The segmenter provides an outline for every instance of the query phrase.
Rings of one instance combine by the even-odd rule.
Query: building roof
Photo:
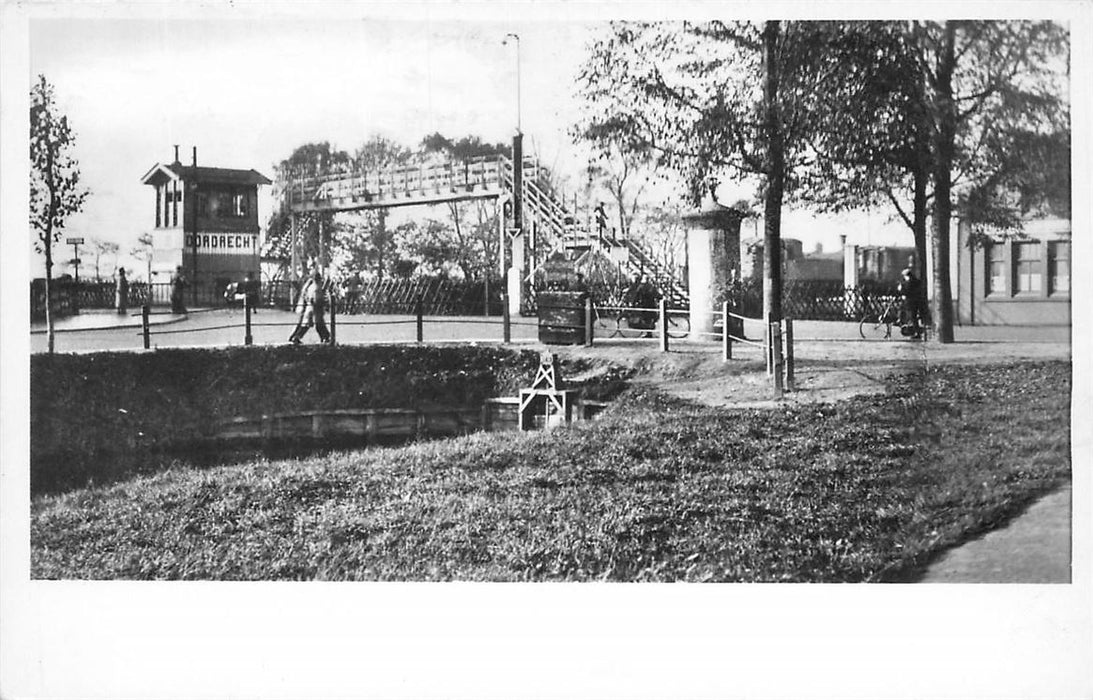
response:
[[[170,164],[156,164],[142,178],[142,183],[150,185],[158,185],[165,181],[180,180],[185,182],[239,185],[269,185],[273,182],[254,169],[246,170],[198,166],[185,166],[178,163]]]

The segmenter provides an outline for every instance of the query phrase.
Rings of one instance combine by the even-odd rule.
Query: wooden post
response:
[[[423,342],[423,305],[421,296],[419,295],[415,301],[416,327],[416,339],[418,343]]]
[[[142,307],[142,324],[143,346],[145,350],[150,349],[150,322],[149,318],[150,314],[150,309],[148,304],[144,304]]]
[[[792,318],[785,318],[785,332],[784,336],[785,344],[785,385],[787,391],[795,391],[794,364],[793,337],[793,322]]]
[[[330,301],[330,326],[329,331],[330,333],[329,344],[333,346],[336,342],[336,335],[337,299],[331,294]]]
[[[722,341],[723,361],[728,361],[732,359],[732,340],[730,332],[730,318],[729,303],[726,301],[722,303],[723,329]]]
[[[244,301],[245,327],[245,332],[244,343],[247,347],[253,345],[252,328],[252,311],[249,290],[244,293],[243,303]]]
[[[660,352],[669,352],[668,329],[667,304],[667,299],[663,298],[659,301],[660,337]]]
[[[503,341],[506,345],[511,342],[511,315],[506,292],[501,294],[502,306],[503,334]]]
[[[594,339],[593,318],[593,302],[591,296],[590,296],[585,299],[585,313],[584,317],[585,333],[585,347],[592,347]]]
[[[781,340],[781,326],[780,322],[774,322],[769,325],[769,331],[771,339],[771,344],[773,356],[772,362],[773,366],[773,380],[775,392],[777,398],[782,398],[784,393],[782,366],[783,362]]]

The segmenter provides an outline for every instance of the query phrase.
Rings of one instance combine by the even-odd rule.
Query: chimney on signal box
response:
[[[174,147],[174,164],[180,164],[179,153],[179,145],[175,144]]]
[[[193,167],[197,167],[197,147],[193,145],[192,154],[192,165]]]

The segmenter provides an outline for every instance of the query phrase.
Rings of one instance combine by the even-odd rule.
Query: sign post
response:
[[[85,242],[84,237],[69,237],[65,239],[67,244],[73,245],[74,249],[74,256],[71,263],[74,267],[74,278],[77,283],[79,282],[79,276],[78,274],[80,262],[79,255],[79,246]]]

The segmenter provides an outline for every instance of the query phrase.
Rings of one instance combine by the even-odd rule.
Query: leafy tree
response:
[[[317,142],[302,145],[296,148],[289,157],[274,167],[282,187],[292,178],[305,176],[337,167],[347,168],[351,160],[347,151],[334,149],[329,142]],[[307,213],[296,215],[296,221],[300,260],[305,267],[309,260],[317,260],[321,266],[324,258],[329,259],[339,229],[333,213]],[[271,213],[262,252],[263,257],[281,260],[281,267],[287,270],[292,260],[292,213],[283,207]],[[299,275],[303,270],[296,270]]]
[[[347,244],[358,247],[357,256],[371,265],[378,279],[382,280],[385,274],[396,260],[391,256],[394,238],[394,232],[388,229],[387,222],[389,210],[385,208],[378,208],[354,213],[349,216],[356,218],[353,230],[357,232],[357,236]],[[355,152],[354,163],[356,168],[363,171],[382,170],[405,164],[410,160],[412,153],[407,147],[381,135],[373,135]]]
[[[642,195],[654,176],[655,166],[647,154],[624,151],[613,144],[605,145],[597,162],[590,165],[588,171],[590,176],[598,181],[601,187],[606,190],[614,201],[618,222],[618,233],[622,238],[630,237],[632,223],[638,215]]]
[[[45,255],[46,282],[45,286],[48,353],[53,353],[55,346],[54,324],[52,310],[52,289],[53,245],[59,241],[68,217],[81,210],[89,191],[80,184],[80,173],[77,160],[69,153],[75,145],[75,136],[66,117],[56,105],[53,88],[42,74],[30,91],[30,224],[36,234],[35,249]]]
[[[443,204],[451,224],[450,230],[451,242],[449,251],[465,279],[478,279],[489,275],[497,266],[497,217],[486,202],[479,199],[467,202],[453,201]],[[436,156],[457,160],[506,155],[509,147],[502,143],[491,144],[484,142],[477,136],[466,136],[453,141],[437,132],[424,138],[420,144],[421,152],[425,157]],[[425,231],[436,230],[427,225]],[[430,244],[421,244],[427,249]]]
[[[925,259],[928,214],[933,213],[934,313],[940,342],[953,341],[952,296],[949,281],[950,218],[955,212],[971,226],[1017,229],[1022,214],[1047,208],[1069,212],[1069,128],[1062,88],[1068,38],[1062,28],[1050,22],[951,21],[852,23],[842,26],[842,35],[853,39],[838,54],[842,77],[837,99],[862,106],[818,136],[816,147],[826,155],[808,200],[838,208],[876,202],[879,194],[888,200],[913,231],[919,260]],[[901,203],[911,191],[911,214]]]
[[[120,246],[118,243],[98,238],[93,238],[89,241],[94,254],[96,279],[101,279],[101,260],[103,256],[113,256],[115,259],[115,272],[117,267],[117,256],[120,251]]]
[[[949,260],[951,219],[954,209],[954,196],[961,184],[956,175],[963,164],[972,192],[988,184],[992,162],[979,167],[974,144],[989,142],[993,134],[1006,133],[1008,126],[1031,127],[1036,123],[1058,124],[1059,104],[1053,74],[1068,41],[1065,30],[1052,22],[948,21],[912,23],[909,29],[917,73],[925,82],[923,107],[930,125],[934,191],[933,218],[934,301],[938,340],[944,343],[953,342],[952,292],[949,277]],[[1010,179],[1001,167],[1000,183]]]
[[[760,25],[740,22],[649,24],[613,23],[607,36],[593,43],[579,78],[579,91],[586,109],[580,129],[593,143],[617,146],[622,152],[645,153],[683,178],[691,202],[697,204],[713,179],[725,176],[738,179],[761,178],[765,212],[764,279],[764,311],[781,318],[780,214],[784,195],[798,186],[796,171],[814,156],[809,139],[840,105],[824,99],[822,88],[833,63],[824,49],[832,26],[828,23],[766,21]]]

